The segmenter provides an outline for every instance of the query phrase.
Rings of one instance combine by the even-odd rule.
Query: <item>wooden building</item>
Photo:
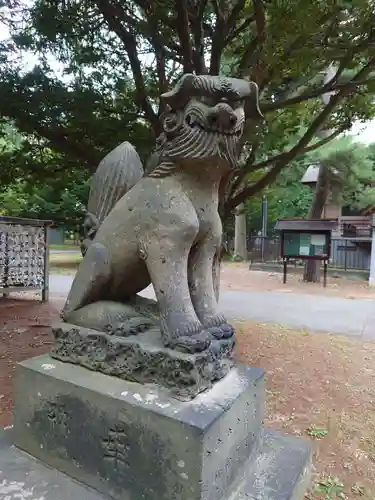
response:
[[[344,206],[329,197],[323,211],[322,218],[338,219],[337,229],[333,233],[333,237],[345,239],[358,242],[363,242],[362,247],[371,250],[372,228],[372,217],[375,212],[375,207],[369,207],[363,210],[355,210],[348,206]],[[310,165],[306,171],[301,181],[304,184],[314,189],[316,185],[319,169],[319,165]]]

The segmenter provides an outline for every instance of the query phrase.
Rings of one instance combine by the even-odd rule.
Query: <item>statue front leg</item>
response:
[[[188,269],[189,277],[189,287],[192,300],[197,316],[205,328],[216,338],[230,338],[234,333],[234,328],[228,324],[224,316],[218,313],[218,306],[217,302],[219,293],[219,283],[214,281],[219,279],[218,264],[218,255],[221,250],[221,236],[210,233],[201,241],[200,241],[192,251],[189,260],[189,265]]]
[[[164,345],[185,352],[197,352],[205,350],[210,345],[210,334],[204,330],[198,318],[191,300],[188,284],[187,269],[187,263],[190,246],[184,242],[184,249],[178,244],[179,238],[163,237],[144,245],[144,257],[156,295],[160,312],[160,324]]]

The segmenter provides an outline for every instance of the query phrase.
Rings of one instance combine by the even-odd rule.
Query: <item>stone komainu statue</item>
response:
[[[137,153],[129,143],[122,143],[101,162],[93,179],[86,221],[86,239],[83,246],[85,255],[77,273],[62,313],[63,320],[69,324],[102,332],[119,337],[125,337],[159,327],[164,346],[181,352],[194,353],[204,351],[215,341],[232,337],[234,330],[218,312],[215,287],[222,237],[222,228],[218,210],[219,184],[238,163],[239,146],[247,116],[253,119],[262,117],[259,109],[257,84],[243,80],[213,76],[198,76],[187,74],[182,77],[173,90],[161,96],[167,110],[161,117],[163,132],[157,142],[157,147],[145,176]],[[154,287],[157,301],[147,300],[137,294],[150,285]]]
[[[129,191],[143,176],[143,168],[139,157],[136,151],[130,143],[125,141],[108,154],[100,163],[92,179],[86,216],[83,224],[84,238],[81,245],[82,254],[85,255],[88,247],[94,238],[100,225],[119,199]]]

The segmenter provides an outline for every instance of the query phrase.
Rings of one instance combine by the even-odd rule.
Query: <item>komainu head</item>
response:
[[[171,91],[162,95],[161,99],[165,102],[167,110],[161,117],[165,138],[162,155],[164,160],[171,161],[180,161],[186,159],[221,161],[227,163],[229,168],[233,168],[237,165],[239,150],[238,145],[243,133],[246,118],[262,118],[259,106],[258,88],[255,83],[239,79],[216,76],[198,76],[191,74],[185,74]]]

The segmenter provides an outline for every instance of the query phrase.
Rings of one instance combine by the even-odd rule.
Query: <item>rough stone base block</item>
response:
[[[258,449],[257,459],[252,462],[239,486],[234,492],[220,500],[302,500],[309,483],[310,459],[309,449],[303,441],[288,437],[275,432],[266,432]],[[13,446],[13,430],[0,431],[0,468],[1,472],[0,489],[0,498],[20,499],[67,500],[110,500],[110,497],[101,494],[55,469],[50,468],[34,458]],[[185,500],[191,500],[187,496]]]
[[[48,467],[36,459],[14,447],[14,433],[13,429],[0,430],[0,500],[19,500],[108,500],[108,497],[101,494],[77,481],[73,480],[65,474],[55,469]]]
[[[41,356],[19,364],[16,394],[14,439],[16,446],[45,463],[93,488],[106,496],[119,500],[255,500],[297,500],[303,497],[311,452],[309,446],[302,441],[262,431],[264,384],[263,370],[239,365],[210,390],[189,402],[177,401],[162,389],[128,382],[57,361],[48,356]]]
[[[53,326],[55,342],[51,355],[54,359],[79,365],[91,370],[142,384],[147,383],[156,383],[171,390],[173,396],[182,400],[191,400],[199,393],[211,387],[214,382],[224,377],[233,365],[234,336],[229,339],[213,340],[208,350],[194,354],[190,354],[163,347],[161,331],[157,328],[124,337],[63,323]]]
[[[200,395],[191,402],[178,401],[159,388],[132,383],[90,371],[81,367],[59,362],[48,356],[43,356],[20,363],[16,389],[15,424],[16,445],[41,460],[102,492],[119,499],[198,500],[218,500],[226,493],[256,444],[262,422],[264,401],[263,370],[242,366],[235,368],[210,391]]]
[[[311,465],[312,451],[309,443],[304,440],[284,435],[275,431],[263,430],[259,446],[250,459],[244,475],[237,490],[229,500],[303,500],[310,485],[311,479]]]

